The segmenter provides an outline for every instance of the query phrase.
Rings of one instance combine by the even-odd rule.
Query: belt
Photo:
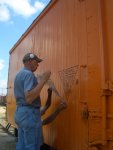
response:
[[[35,106],[27,104],[19,104],[16,106],[21,107],[28,107],[35,108],[39,109],[41,107],[39,106]]]

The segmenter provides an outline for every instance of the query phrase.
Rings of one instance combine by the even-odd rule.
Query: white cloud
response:
[[[44,3],[38,1],[36,2],[35,3],[35,9],[39,9],[40,10],[44,9],[45,5]]]
[[[0,59],[0,71],[4,68],[5,64],[4,66],[4,60]]]
[[[9,10],[8,9],[5,5],[1,5],[0,8],[0,21],[5,22],[3,21],[8,21],[10,18]]]
[[[1,94],[5,95],[7,91],[6,86],[7,88],[7,79],[3,79],[2,77],[2,79],[0,78],[0,96]],[[0,77],[2,76],[2,70],[3,70],[5,66],[4,61],[3,59],[0,59]]]
[[[0,81],[0,88],[6,88],[7,86],[7,80],[3,79],[1,80]]]
[[[24,17],[29,17],[34,14],[38,11],[41,11],[45,6],[45,4],[39,1],[36,1],[34,5],[31,5],[31,0],[0,0],[0,21],[7,21],[9,20],[11,15],[11,11],[12,11],[16,14],[14,15],[20,15]]]
[[[36,11],[34,7],[30,5],[30,1],[28,0],[4,0],[6,5],[7,5],[17,14],[27,17],[35,13]]]
[[[0,95],[5,95],[7,92],[7,88],[6,90],[7,86],[7,80],[5,79],[1,79],[0,82]]]

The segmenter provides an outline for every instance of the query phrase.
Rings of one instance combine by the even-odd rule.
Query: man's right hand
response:
[[[41,80],[44,80],[46,83],[49,78],[50,78],[51,72],[52,71],[47,70],[49,71],[44,72],[41,77]]]

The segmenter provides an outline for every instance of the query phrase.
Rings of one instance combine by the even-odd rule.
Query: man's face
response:
[[[29,61],[30,63],[30,67],[32,72],[35,72],[36,71],[38,66],[39,66],[39,63],[35,60],[31,60]]]

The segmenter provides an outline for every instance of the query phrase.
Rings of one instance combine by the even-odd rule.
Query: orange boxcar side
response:
[[[53,0],[37,19],[32,24],[25,33],[15,45],[10,52],[10,60],[8,82],[7,112],[8,122],[14,124],[15,101],[13,91],[13,86],[14,78],[16,74],[22,66],[22,58],[26,52],[32,51],[45,60],[40,65],[36,75],[41,73],[47,69],[52,70],[52,75],[51,77],[62,96],[67,102],[68,108],[59,115],[53,123],[44,127],[44,141],[60,150],[112,150],[113,148],[113,82],[113,68],[112,64],[113,48],[113,0]],[[52,105],[46,115],[49,115],[55,108],[58,104],[60,99],[53,93],[53,98]],[[42,104],[45,103],[47,95],[47,87],[44,88],[41,94]]]

